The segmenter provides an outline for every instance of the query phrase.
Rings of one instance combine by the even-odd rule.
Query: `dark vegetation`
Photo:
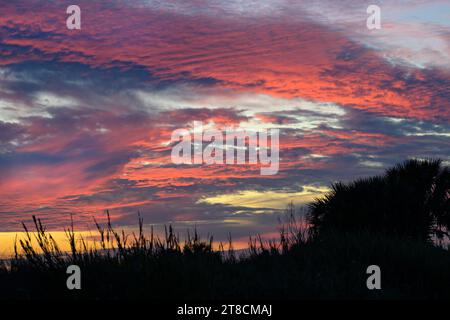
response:
[[[100,237],[99,247],[94,249],[76,241],[72,227],[66,231],[72,250],[68,254],[61,251],[38,219],[34,219],[39,250],[31,246],[31,234],[26,230],[25,240],[19,241],[16,257],[0,268],[0,298],[41,299],[49,298],[66,299],[111,299],[126,298],[149,299],[233,299],[252,298],[303,299],[367,298],[372,299],[436,298],[450,298],[450,254],[441,242],[448,238],[450,181],[448,168],[443,167],[440,161],[418,161],[412,160],[388,170],[383,176],[363,179],[347,184],[337,183],[326,197],[311,204],[308,216],[309,227],[297,219],[292,205],[287,215],[289,219],[280,225],[280,236],[277,240],[265,241],[258,237],[250,239],[249,248],[245,255],[236,254],[231,247],[217,251],[212,249],[212,239],[201,240],[196,232],[182,242],[169,226],[163,239],[144,235],[143,222],[139,220],[139,233],[129,237],[115,231],[109,222],[105,227],[97,225]],[[70,291],[66,288],[66,267],[72,264],[80,266],[82,273],[82,289]],[[382,269],[382,290],[368,290],[366,286],[366,268],[374,263]]]
[[[332,191],[322,199],[317,200],[311,204],[310,220],[313,234],[320,236],[329,231],[342,231],[351,232],[365,230],[371,232],[414,239],[424,242],[430,241],[434,238],[442,239],[449,236],[447,232],[450,228],[450,171],[447,167],[443,167],[440,160],[410,160],[387,170],[384,175],[360,179],[348,184],[336,183],[332,185]]]

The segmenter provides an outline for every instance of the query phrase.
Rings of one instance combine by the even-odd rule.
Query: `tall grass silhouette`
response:
[[[416,160],[412,159],[387,170],[384,175],[362,179],[346,184],[338,182],[332,185],[332,191],[323,198],[317,200],[310,205],[311,211],[308,218],[312,225],[311,232],[318,237],[330,230],[334,232],[338,230],[351,232],[361,230],[365,230],[376,233],[382,233],[416,239],[422,241],[430,241],[436,237],[440,239],[449,236],[450,222],[450,170],[442,165],[442,160]]]

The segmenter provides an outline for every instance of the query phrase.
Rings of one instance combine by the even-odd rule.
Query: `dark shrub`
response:
[[[387,170],[384,175],[356,180],[348,184],[338,183],[332,185],[332,190],[323,199],[318,199],[310,205],[309,221],[312,225],[311,232],[313,236],[317,237],[332,230],[349,232],[362,231],[367,231],[417,239],[423,241],[428,241],[435,236],[441,238],[446,235],[450,225],[450,172],[448,168],[443,166],[441,160],[409,160],[405,162]]]

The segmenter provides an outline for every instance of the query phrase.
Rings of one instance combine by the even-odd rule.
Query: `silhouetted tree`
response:
[[[433,236],[440,238],[447,236],[450,228],[450,172],[448,167],[444,167],[441,160],[409,160],[387,170],[384,175],[361,179],[347,184],[339,183],[333,184],[330,192],[323,198],[317,199],[311,204],[308,219],[311,226],[311,233],[313,237],[318,237],[330,231],[342,231],[346,232],[365,231],[390,234],[397,236],[408,237],[425,241],[430,241]]]

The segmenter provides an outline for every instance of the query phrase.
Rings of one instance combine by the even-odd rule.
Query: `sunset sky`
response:
[[[90,229],[94,216],[103,222],[105,209],[109,209],[115,225],[125,227],[136,224],[138,210],[147,224],[175,224],[183,228],[195,225],[224,239],[229,231],[237,238],[276,231],[276,217],[290,201],[302,205],[323,194],[332,182],[381,173],[386,167],[410,157],[440,157],[449,165],[450,157],[450,1],[272,0],[238,0],[44,1],[0,0],[0,232],[21,231],[20,221],[30,223],[32,215],[38,215],[51,230],[60,230],[69,224],[71,212],[78,229]],[[176,165],[171,162],[171,132],[179,128],[191,128],[194,120],[218,128],[231,127],[280,128],[280,170],[275,176],[261,176],[259,166],[241,165]],[[67,30],[66,25],[66,7],[76,3],[81,9],[81,30]],[[381,7],[382,26],[381,30],[368,30],[366,9],[372,3]]]

